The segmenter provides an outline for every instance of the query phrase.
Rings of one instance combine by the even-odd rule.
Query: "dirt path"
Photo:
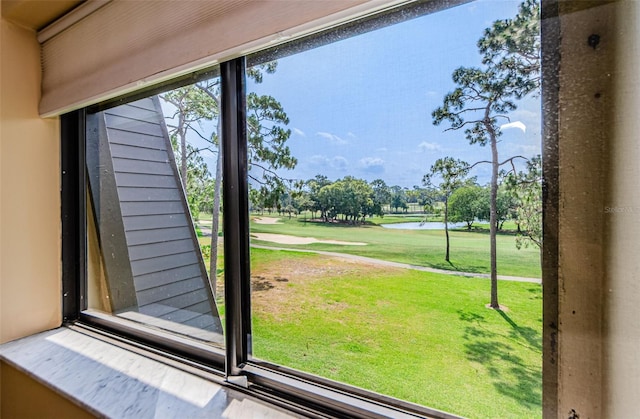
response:
[[[383,260],[361,256],[334,252],[277,247],[252,244],[251,247],[272,250],[278,250],[313,253],[342,258],[385,266],[416,270],[421,271],[442,274],[460,276],[474,278],[482,278],[489,279],[491,275],[487,274],[462,272],[439,269]],[[534,283],[540,284],[542,279],[536,278],[520,277],[512,276],[498,275],[498,280]]]
[[[280,250],[315,253],[330,256],[344,258],[384,266],[401,268],[441,274],[467,277],[474,278],[481,278],[490,279],[490,274],[462,272],[420,266],[371,258],[362,256],[333,252],[304,249],[296,249],[281,247],[276,247],[252,244],[251,247],[274,250]],[[288,238],[294,236],[278,235],[274,234],[270,235],[263,233],[253,233],[254,236],[261,234],[268,236],[282,236],[289,240],[276,240],[272,237],[265,239],[268,241],[273,241],[282,244],[306,244],[314,242],[323,242],[328,243],[329,241],[322,241],[311,238],[296,238],[304,241],[300,242]],[[498,275],[499,280],[522,282],[535,283],[540,284],[542,279],[536,278]],[[211,236],[211,228],[200,225],[201,230],[204,236]],[[330,241],[336,244],[366,245],[366,243],[350,242],[341,242]],[[279,220],[272,217],[270,220]],[[255,237],[264,240],[265,238]],[[312,239],[309,243],[308,239]],[[276,238],[281,239],[281,237]]]

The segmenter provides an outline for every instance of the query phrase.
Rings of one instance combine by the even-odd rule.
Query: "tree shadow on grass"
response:
[[[463,336],[465,351],[468,360],[484,367],[492,383],[498,392],[514,400],[525,407],[533,409],[539,409],[542,402],[542,374],[541,365],[532,365],[526,362],[522,354],[533,351],[541,354],[541,332],[528,327],[520,327],[505,313],[499,310],[488,313],[487,317],[493,315],[497,312],[505,321],[508,328],[489,323],[484,315],[458,309],[459,319],[470,324],[465,328]]]
[[[529,292],[531,294],[530,299],[533,300],[542,300],[542,297],[541,286],[537,286],[539,287],[533,287],[527,288],[527,292]]]
[[[473,273],[489,273],[485,271],[487,271],[488,267],[480,265],[465,265],[463,266],[457,265],[452,262],[441,261],[443,262],[428,263],[427,265],[433,268],[454,271]]]
[[[542,351],[542,344],[541,331],[534,329],[530,327],[522,327],[517,325],[504,311],[500,310],[495,310],[512,328],[509,334],[512,339],[515,340],[521,339],[525,342],[531,347],[537,351]]]

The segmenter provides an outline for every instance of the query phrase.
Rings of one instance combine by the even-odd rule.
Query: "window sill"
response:
[[[158,417],[169,418],[200,417],[218,417],[225,418],[248,417],[291,418],[300,416],[225,385],[221,378],[206,379],[181,369],[75,330],[63,327],[0,345],[0,359],[95,415],[103,417],[132,418]]]

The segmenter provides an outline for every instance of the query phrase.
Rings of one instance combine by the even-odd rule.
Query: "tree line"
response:
[[[262,188],[251,188],[250,193],[251,210],[259,212],[275,212],[282,215],[292,216],[307,211],[311,212],[311,217],[324,222],[344,221],[353,224],[362,223],[370,216],[383,216],[388,213],[408,213],[410,206],[421,208],[419,213],[428,213],[433,212],[433,203],[439,197],[436,191],[416,186],[411,189],[395,185],[389,187],[383,179],[377,179],[371,182],[351,176],[346,176],[335,181],[329,180],[327,176],[319,174],[313,178],[303,181],[291,181],[292,186],[275,194]]]
[[[445,164],[453,159],[445,158],[437,161],[432,172],[424,176],[425,187],[415,186],[411,189],[395,185],[389,187],[382,178],[370,182],[350,176],[333,181],[320,174],[311,179],[295,182],[295,186],[287,188],[276,194],[251,187],[249,199],[252,211],[291,217],[309,211],[311,218],[321,222],[344,222],[348,224],[362,224],[369,217],[406,212],[410,203],[419,206],[426,222],[427,216],[441,217],[445,223],[464,223],[467,230],[472,230],[474,223],[490,221],[491,200],[491,184],[480,185],[474,177],[466,177],[458,166],[451,166],[458,180],[451,179],[454,174],[446,172]],[[540,216],[541,210],[541,157],[537,156],[528,161],[526,170],[510,173],[503,172],[499,184],[496,203],[496,230],[502,232],[505,222],[511,221],[515,223],[518,236],[518,247],[532,245],[540,246],[541,240]],[[435,174],[443,170],[446,180],[436,181]],[[463,167],[468,164],[458,161]]]

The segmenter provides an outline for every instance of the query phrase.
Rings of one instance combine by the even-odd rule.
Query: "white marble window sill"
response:
[[[84,408],[97,416],[120,418],[271,418],[276,419],[298,417],[294,414],[233,389],[205,379],[185,371],[82,333],[63,327],[0,345],[0,358],[4,361]]]

